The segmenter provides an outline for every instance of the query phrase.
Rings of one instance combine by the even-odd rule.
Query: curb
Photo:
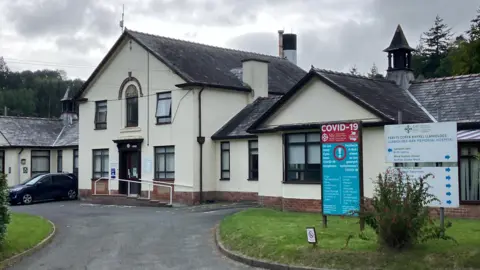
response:
[[[220,252],[227,257],[235,261],[254,267],[275,270],[329,270],[325,268],[316,268],[297,266],[283,264],[261,260],[246,256],[237,252],[230,251],[221,243],[221,239],[219,229],[219,222],[214,228],[214,233],[215,243]]]
[[[33,247],[20,253],[13,256],[0,262],[0,269],[4,269],[11,266],[16,263],[23,259],[23,258],[28,256],[44,247],[50,243],[55,235],[57,230],[55,224],[49,220],[47,218],[47,221],[51,224],[53,229],[51,233],[44,239],[39,243]]]

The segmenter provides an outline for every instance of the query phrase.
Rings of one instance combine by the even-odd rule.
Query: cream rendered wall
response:
[[[365,119],[372,121],[379,121],[377,117],[329,87],[317,79],[313,79],[285,105],[283,109],[272,116],[267,122],[266,126],[301,123],[356,120]],[[284,160],[284,155],[282,134],[259,134],[259,196],[266,196],[303,199],[321,199],[321,184],[283,184]],[[387,165],[384,161],[383,149],[384,145],[383,134],[383,127],[363,128],[363,162],[364,192],[365,196],[371,197],[373,193],[373,186],[372,181],[378,173],[383,172]]]
[[[314,78],[301,89],[290,101],[283,105],[283,108],[274,115],[269,118],[270,120],[265,123],[265,126],[275,126],[284,124],[303,123],[349,120],[362,120],[379,121],[380,119],[373,114],[328,86],[317,78]]]
[[[31,150],[36,150],[36,149],[24,148],[20,155],[20,168],[19,165],[19,156],[18,154],[21,150],[21,148],[6,148],[5,151],[5,172],[7,176],[9,186],[16,185],[26,180],[31,177]],[[64,172],[73,172],[73,149],[63,149],[63,162]],[[39,149],[38,150],[50,150],[50,173],[57,173],[57,151],[61,149]],[[25,159],[25,164],[21,165],[21,159]],[[27,173],[23,173],[23,168],[27,168]]]
[[[239,192],[258,192],[258,181],[251,181],[247,180],[249,177],[249,167],[248,144],[248,139],[240,140],[230,140],[230,163],[230,180],[220,181],[221,158],[220,151],[221,140],[216,143],[216,158],[214,162],[215,166],[215,171],[216,187],[218,191]]]
[[[219,154],[219,142],[211,141],[211,136],[248,104],[248,99],[251,94],[250,93],[228,90],[206,89],[202,94],[202,135],[205,136],[205,142],[203,152],[203,191],[216,191],[220,177],[219,172],[219,158],[217,161],[217,157]],[[196,177],[195,184],[199,183],[198,172],[198,166],[195,172]],[[236,166],[236,161],[231,160],[231,167]],[[196,157],[199,158],[198,149],[198,145],[196,145]],[[235,155],[231,152],[231,159]],[[240,174],[238,177],[242,177]]]
[[[193,152],[196,145],[196,128],[195,123],[196,105],[195,91],[189,91],[178,89],[174,85],[185,82],[183,80],[134,41],[130,43],[124,42],[104,69],[91,84],[84,96],[89,101],[79,105],[79,189],[90,189],[92,174],[92,149],[109,149],[109,162],[118,162],[118,148],[112,140],[122,138],[143,138],[142,149],[142,179],[152,180],[154,175],[154,146],[175,145],[175,183],[185,185],[176,187],[176,191],[192,191],[194,175],[197,171],[193,170],[196,157]],[[132,76],[138,79],[141,85],[143,96],[139,98],[139,126],[134,128],[125,128],[125,99],[118,100],[118,96],[120,85],[128,76],[128,72],[132,72]],[[156,125],[156,92],[172,91],[172,124],[162,125]],[[95,101],[107,99],[107,130],[94,130]],[[150,173],[144,170],[144,166],[147,159],[152,160],[152,167]],[[150,186],[144,185],[141,190],[146,190]],[[111,188],[116,189],[119,185],[113,184]]]

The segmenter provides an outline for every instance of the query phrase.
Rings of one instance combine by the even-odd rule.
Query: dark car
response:
[[[78,190],[78,179],[74,174],[64,173],[48,173],[34,176],[21,184],[9,188],[9,199],[11,204],[30,204],[34,202],[51,200],[66,199],[73,200],[77,198]]]

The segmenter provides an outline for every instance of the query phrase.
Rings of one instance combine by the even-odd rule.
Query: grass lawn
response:
[[[45,219],[41,217],[25,214],[15,213],[11,213],[11,220],[8,226],[5,241],[0,247],[0,261],[1,261],[35,246],[49,235],[53,229],[52,225]]]
[[[378,251],[375,233],[367,227],[364,234],[369,239],[363,240],[358,237],[359,231],[358,219],[352,218],[328,217],[328,228],[322,229],[322,214],[282,212],[268,209],[249,209],[227,217],[220,225],[220,233],[222,241],[226,247],[233,251],[237,251],[249,256],[265,260],[297,265],[343,269],[359,268],[364,269],[440,269],[472,268],[480,269],[480,220],[452,219],[446,219],[452,222],[453,226],[447,230],[447,235],[454,237],[457,241],[458,245],[452,241],[442,240],[434,240],[417,246],[411,250],[400,253],[386,253]],[[309,226],[315,226],[319,243],[316,249],[307,243],[306,230]],[[347,248],[343,248],[350,233],[356,236],[350,240]]]

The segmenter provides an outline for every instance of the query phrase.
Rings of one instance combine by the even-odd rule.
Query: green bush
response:
[[[410,247],[416,243],[425,241],[431,239],[448,238],[445,234],[445,228],[442,229],[435,224],[429,214],[429,209],[427,205],[438,200],[433,195],[429,193],[429,185],[425,180],[431,175],[426,175],[417,179],[411,179],[399,170],[390,170],[383,174],[379,174],[375,182],[375,189],[373,199],[370,204],[365,204],[362,209],[359,215],[365,219],[365,224],[373,229],[376,233],[380,244],[391,249],[399,250]]]
[[[0,174],[0,244],[2,244],[5,238],[7,230],[7,225],[9,224],[10,220],[10,215],[8,205],[9,204],[8,199],[9,194],[8,187],[7,178],[5,174]]]

